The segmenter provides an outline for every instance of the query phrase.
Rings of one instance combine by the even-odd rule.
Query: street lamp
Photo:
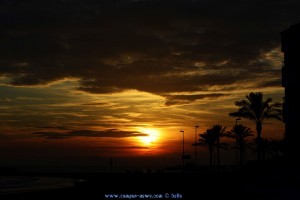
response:
[[[195,166],[197,166],[197,128],[199,128],[199,126],[195,126]]]
[[[182,132],[182,163],[184,168],[184,163],[185,165],[184,160],[185,160],[184,155],[184,131],[183,130],[179,131]]]

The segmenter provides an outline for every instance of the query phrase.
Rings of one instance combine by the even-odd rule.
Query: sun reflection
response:
[[[148,146],[156,142],[159,138],[159,134],[160,134],[158,130],[151,128],[144,128],[139,131],[146,134],[148,134],[148,136],[144,136],[138,137],[139,142],[144,145]]]

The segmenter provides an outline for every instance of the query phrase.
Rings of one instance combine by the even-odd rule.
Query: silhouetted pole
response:
[[[179,131],[182,132],[182,158],[183,170],[185,165],[184,159],[185,161],[184,156],[184,131],[183,130]]]
[[[238,167],[239,163],[239,157],[238,152],[239,154],[238,149],[238,140],[236,137],[236,164]],[[235,125],[237,125],[237,121],[241,120],[241,118],[236,118],[236,122]]]
[[[197,128],[199,128],[199,126],[195,126],[195,166],[197,166],[197,144],[196,146],[197,142]]]
[[[113,169],[113,158],[110,158],[110,171],[114,170]]]

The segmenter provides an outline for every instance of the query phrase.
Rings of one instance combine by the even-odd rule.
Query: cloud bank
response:
[[[1,32],[0,59],[0,76],[8,78],[7,84],[15,86],[28,86],[45,85],[66,78],[76,78],[80,81],[77,89],[89,93],[104,94],[120,92],[132,89],[159,95],[166,98],[166,105],[194,101],[202,98],[206,95],[211,98],[216,98],[222,96],[221,91],[226,93],[235,90],[243,83],[245,87],[278,87],[281,83],[281,70],[276,61],[280,45],[280,32],[292,24],[300,21],[298,11],[300,7],[300,2],[291,0],[283,1],[226,1],[185,0],[111,1],[98,0],[86,1],[65,0],[25,1],[7,1],[1,1],[1,23],[4,28]],[[269,55],[265,54],[277,50],[277,54]]]

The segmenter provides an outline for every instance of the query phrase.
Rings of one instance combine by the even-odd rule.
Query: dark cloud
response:
[[[42,126],[40,127],[36,127],[39,128],[44,129],[48,129],[63,130],[71,130],[69,128],[62,126]]]
[[[85,103],[81,105],[88,106],[105,106],[110,105],[108,103],[100,102],[94,102],[90,103]]]
[[[272,71],[267,64],[261,61],[264,53],[280,46],[280,32],[292,24],[300,21],[298,11],[300,7],[300,2],[291,0],[283,1],[260,1],[256,0],[236,1],[155,0],[141,1],[108,1],[100,0],[86,1],[72,0],[40,1],[33,0],[29,1],[1,1],[1,8],[0,12],[2,28],[0,46],[0,75],[9,77],[11,85],[41,85],[68,77],[80,78],[80,90],[92,93],[110,93],[133,89],[158,94],[169,99],[178,99],[178,95],[171,97],[169,93],[174,92],[190,92],[211,90],[211,86],[220,86],[229,88],[233,84],[250,81],[259,76],[269,75]],[[184,96],[179,100],[191,101],[191,96]]]
[[[150,149],[150,147],[140,146],[121,146],[123,147],[119,146],[112,146],[110,147],[106,147],[103,149]]]
[[[171,95],[166,97],[167,99],[165,105],[170,106],[170,105],[181,104],[192,102],[196,100],[207,98],[216,98],[224,96],[228,96],[228,94],[214,93],[213,94],[209,94],[193,95]]]
[[[144,136],[148,136],[148,134],[138,132],[130,131],[123,131],[115,129],[110,129],[102,131],[82,130],[76,130],[64,132],[34,132],[33,134],[38,136],[47,138],[48,139],[62,139],[74,137],[107,137],[118,138],[129,137]]]
[[[272,87],[280,85],[282,85],[282,80],[280,79],[273,79],[275,80],[265,81],[267,82],[263,82],[257,86],[261,87]]]
[[[0,98],[0,102],[10,102],[15,101],[13,99],[6,97],[2,98]]]

